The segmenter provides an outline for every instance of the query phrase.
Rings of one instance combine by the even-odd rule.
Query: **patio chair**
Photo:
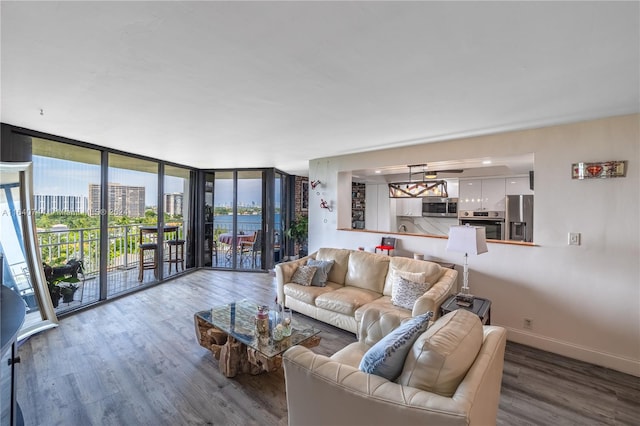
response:
[[[148,243],[141,243],[139,246],[139,268],[138,281],[142,282],[144,277],[144,270],[153,269],[155,278],[157,278],[157,255],[158,245],[155,243],[146,242]]]
[[[178,272],[178,264],[184,272],[184,252],[185,240],[181,239],[176,239],[172,240],[169,240],[166,242],[168,247],[168,260],[165,261],[169,264],[169,273],[171,272],[173,263],[176,265],[176,272]]]
[[[215,257],[215,264],[217,267],[218,263],[218,241],[213,239],[212,244],[210,249],[212,261],[213,264],[213,260]]]
[[[251,256],[252,260],[251,268],[255,268],[256,264],[257,254],[261,253],[262,243],[262,230],[257,230],[251,240],[245,240],[240,243],[241,257],[241,262],[243,262],[246,256]]]

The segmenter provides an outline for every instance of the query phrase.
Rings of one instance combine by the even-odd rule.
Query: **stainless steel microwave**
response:
[[[458,203],[458,198],[425,197],[424,196],[422,207],[422,217],[458,217],[457,211]]]

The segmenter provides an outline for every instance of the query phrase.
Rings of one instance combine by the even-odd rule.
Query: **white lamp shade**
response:
[[[475,227],[467,225],[463,225],[461,226],[451,226],[449,230],[449,236],[446,250],[451,251],[477,255],[488,252],[486,241],[486,231],[484,227]]]

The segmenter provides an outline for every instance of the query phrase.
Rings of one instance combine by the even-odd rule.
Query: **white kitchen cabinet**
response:
[[[418,217],[422,217],[422,198],[396,198],[396,216]]]
[[[366,197],[365,220],[366,229],[386,232],[390,232],[391,227],[390,214],[389,190],[387,184],[366,184]]]
[[[493,178],[491,179],[482,179],[482,209],[490,211],[505,211],[506,207],[505,202],[505,178]]]
[[[505,211],[505,196],[506,192],[505,185],[506,180],[503,178],[491,178],[487,179],[460,179],[459,184],[459,200],[458,211],[470,210]]]
[[[518,177],[506,178],[506,195],[533,195],[534,193],[530,188],[530,183],[528,175],[527,177]]]
[[[482,207],[482,179],[459,179],[459,190],[458,211],[475,210],[480,210]]]

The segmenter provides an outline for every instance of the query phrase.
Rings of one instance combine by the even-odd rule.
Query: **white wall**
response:
[[[350,208],[350,188],[338,180],[338,173],[358,169],[495,155],[504,156],[535,153],[535,220],[534,247],[489,243],[489,253],[470,258],[470,287],[475,294],[492,300],[492,323],[506,327],[510,340],[640,376],[640,280],[639,175],[640,115],[629,115],[566,125],[492,135],[314,160],[310,162],[309,179],[322,179],[324,197],[339,207],[332,212],[319,209],[319,197],[312,192],[310,204],[310,252],[321,247],[373,248],[384,234],[339,230],[337,217],[350,214],[339,210]],[[628,160],[628,177],[611,179],[571,180],[571,164],[580,161]],[[426,258],[462,263],[460,254],[445,252],[446,238],[399,236],[400,254],[408,256],[413,252],[424,253]],[[567,246],[568,232],[581,232],[582,246]],[[534,320],[532,331],[522,328],[524,317]]]

